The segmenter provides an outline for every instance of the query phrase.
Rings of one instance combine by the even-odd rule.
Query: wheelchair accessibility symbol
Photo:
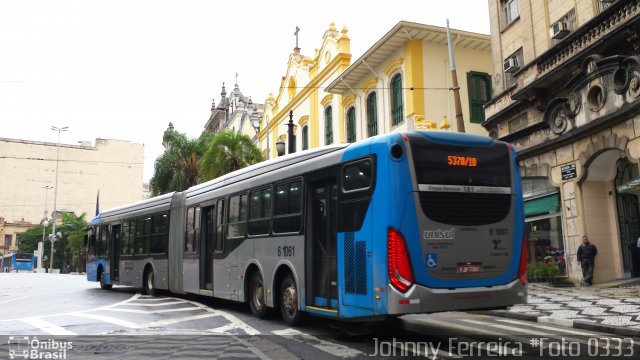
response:
[[[438,254],[436,253],[427,253],[425,254],[426,258],[426,264],[427,268],[436,268],[438,265]]]

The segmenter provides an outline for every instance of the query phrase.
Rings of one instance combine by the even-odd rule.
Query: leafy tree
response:
[[[199,163],[200,172],[204,181],[212,179],[259,162],[263,160],[261,153],[259,149],[248,136],[229,130],[215,136],[209,145],[207,150]]]
[[[64,265],[68,264],[72,265],[75,270],[80,268],[79,258],[84,249],[84,237],[88,224],[85,218],[85,214],[78,216],[72,213],[61,213],[62,220],[61,225],[56,228],[56,233],[60,232],[63,236],[55,242],[55,248],[53,268],[63,269]],[[37,250],[38,244],[43,238],[43,225],[38,225],[26,231],[21,235],[18,247],[18,251],[24,253],[32,253]],[[44,245],[44,255],[51,256],[51,243],[49,239],[52,230],[52,226],[50,225],[45,228]],[[50,259],[44,262],[44,266],[49,267]]]
[[[200,174],[198,166],[198,162],[207,148],[214,135],[207,131],[203,131],[198,139],[189,139],[186,134],[177,132],[172,130],[166,130],[162,139],[165,146],[165,152],[157,158],[154,167],[154,174],[150,181],[150,189],[152,196],[156,196],[174,191],[182,191],[200,182]]]
[[[33,253],[37,248],[39,242],[43,240],[43,225],[38,225],[30,229],[29,229],[20,235],[20,241],[18,245],[18,252],[23,253]],[[48,236],[51,232],[51,225],[45,229],[45,244],[49,242],[48,240]]]

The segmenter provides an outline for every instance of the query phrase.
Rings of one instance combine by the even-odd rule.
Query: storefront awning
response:
[[[525,200],[524,205],[524,209],[525,217],[535,216],[537,215],[555,213],[559,211],[559,205],[560,199],[558,193],[530,200]]]
[[[627,193],[631,194],[640,195],[640,178],[636,178],[636,179],[624,184],[617,187],[616,189],[618,193]]]

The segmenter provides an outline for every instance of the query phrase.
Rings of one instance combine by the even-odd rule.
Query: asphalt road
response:
[[[116,287],[109,291],[100,290],[98,283],[87,282],[84,276],[52,274],[12,273],[0,275],[0,358],[25,358],[94,359],[209,359],[213,358],[264,359],[326,359],[417,358],[446,359],[499,357],[508,358],[577,358],[608,349],[595,346],[592,340],[608,337],[603,334],[509,319],[454,312],[429,315],[409,315],[393,321],[378,323],[347,323],[309,317],[304,325],[294,328],[286,326],[274,310],[266,319],[255,319],[246,305],[215,300],[197,296],[176,296],[166,292],[154,297],[142,296],[134,288]],[[639,355],[636,343],[610,349],[609,355]],[[576,342],[572,345],[560,345],[575,352],[553,353],[554,346],[547,343],[564,340]],[[543,345],[532,343],[533,337],[542,339]]]

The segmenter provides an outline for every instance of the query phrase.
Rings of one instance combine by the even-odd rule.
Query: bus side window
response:
[[[356,231],[360,229],[364,221],[373,191],[373,166],[371,158],[362,160],[347,164],[343,168],[341,174],[341,190],[338,214],[338,219],[337,230],[341,232]]]
[[[194,232],[195,220],[194,222],[195,208],[190,206],[187,210],[186,222],[185,239],[185,247],[184,251],[187,253],[194,253]]]
[[[251,191],[250,196],[250,205],[248,229],[248,235],[270,235],[271,209],[271,187],[258,190]]]
[[[280,184],[276,186],[273,225],[273,233],[292,233],[301,231],[302,217],[302,181],[298,180],[290,183]]]
[[[372,171],[371,160],[367,159],[365,160],[356,162],[345,166],[342,172],[342,190],[345,192],[366,190],[370,188],[372,184]]]
[[[224,204],[225,200],[221,199],[217,201],[216,209],[217,213],[216,220],[215,251],[218,252],[222,252],[224,249],[224,237],[225,215],[225,208]]]
[[[229,205],[227,225],[227,238],[237,238],[246,236],[247,224],[247,204],[248,196],[245,194],[229,197]]]
[[[129,220],[123,220],[122,222],[121,249],[121,255],[127,255],[128,253],[129,239]]]

